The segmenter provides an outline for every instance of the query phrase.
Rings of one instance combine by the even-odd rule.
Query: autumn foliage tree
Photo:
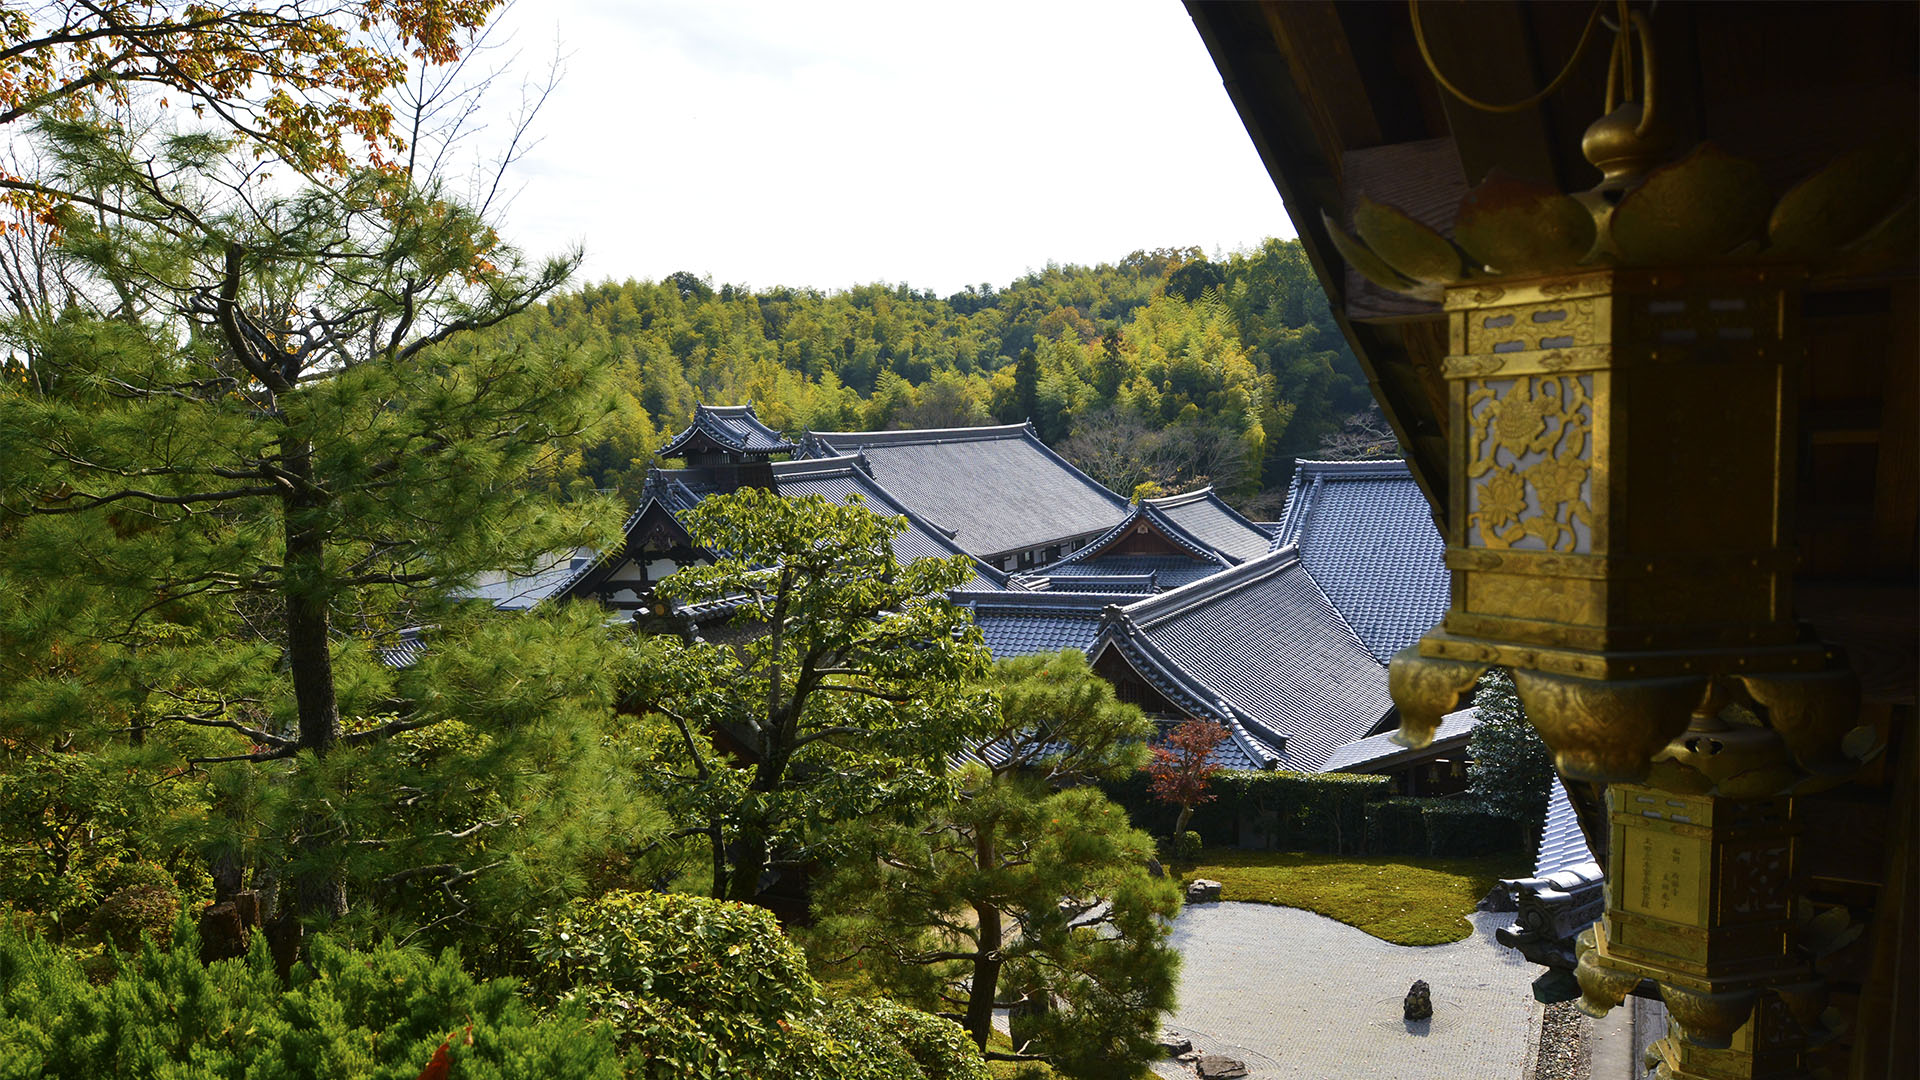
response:
[[[1229,736],[1224,726],[1194,717],[1175,727],[1153,751],[1153,759],[1144,767],[1151,779],[1150,793],[1159,801],[1180,808],[1173,832],[1173,844],[1176,852],[1194,808],[1215,798],[1209,789],[1211,779],[1219,768],[1213,757],[1213,750]]]

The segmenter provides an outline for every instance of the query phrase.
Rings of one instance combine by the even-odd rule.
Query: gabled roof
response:
[[[1369,772],[1394,767],[1404,760],[1431,757],[1434,753],[1463,747],[1478,721],[1477,710],[1470,708],[1447,714],[1442,720],[1430,744],[1417,750],[1408,748],[1393,741],[1395,732],[1382,733],[1339,746],[1321,767],[1322,772],[1348,771]]]
[[[1182,530],[1187,536],[1236,563],[1259,557],[1271,549],[1271,534],[1240,514],[1220,498],[1211,485],[1191,492],[1159,498],[1142,500],[1137,508]]]
[[[1272,545],[1271,534],[1235,512],[1208,487],[1178,495],[1139,501],[1119,522],[1078,551],[1044,569],[1021,576],[1032,587],[1119,592],[1119,588],[1097,587],[1091,583],[1152,575],[1152,581],[1136,591],[1139,596],[1182,586],[1266,553]],[[1146,554],[1120,549],[1141,530],[1148,530],[1183,554]]]
[[[1375,657],[1383,663],[1442,620],[1450,603],[1450,576],[1444,564],[1445,544],[1435,526],[1427,501],[1402,460],[1343,461],[1297,461],[1274,547],[1297,547],[1309,573]]]
[[[802,458],[770,464],[776,492],[784,496],[799,497],[818,495],[841,504],[857,493],[872,510],[886,516],[906,518],[908,526],[892,540],[896,560],[903,565],[922,558],[970,554],[953,540],[949,533],[915,513],[866,473],[855,455],[821,458]],[[675,513],[684,512],[720,490],[709,483],[710,473],[699,469],[668,470],[649,470],[645,487],[646,495]],[[974,558],[975,575],[963,588],[974,590],[996,590],[1008,588],[1009,574]]]
[[[797,447],[779,432],[768,427],[757,418],[752,405],[716,406],[701,404],[696,406],[693,422],[657,453],[664,458],[677,457],[703,449],[718,448],[741,454],[762,455],[793,452]]]
[[[877,432],[807,432],[798,454],[804,457],[861,455],[871,476],[904,505],[929,522],[947,530],[964,549],[982,558],[992,558],[1104,531],[1128,512],[1126,501],[1088,477],[1045,445],[1027,424],[988,427]]]
[[[1337,747],[1362,737],[1391,708],[1385,669],[1367,650],[1304,569],[1298,552],[1288,547],[1177,589],[1107,611],[1096,651],[1115,648],[1149,681],[1184,707],[1250,733],[1278,750],[1276,765],[1298,771],[1317,771]]]

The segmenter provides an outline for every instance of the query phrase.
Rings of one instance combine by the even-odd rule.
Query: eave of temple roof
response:
[[[1376,658],[1383,663],[1440,621],[1449,607],[1451,578],[1444,564],[1445,543],[1434,525],[1430,507],[1403,460],[1384,459],[1353,461],[1298,460],[1273,546],[1298,548],[1307,571]]]
[[[1322,772],[1350,771],[1369,772],[1392,768],[1408,760],[1420,759],[1463,747],[1478,723],[1477,710],[1470,708],[1446,714],[1428,745],[1417,749],[1409,748],[1394,741],[1394,732],[1371,736],[1338,746],[1321,768]]]
[[[974,555],[989,560],[1103,532],[1127,512],[1127,502],[1080,471],[1042,442],[1029,424],[990,427],[868,432],[807,432],[798,451],[800,458],[859,455],[867,472],[900,502],[924,518],[952,531],[953,539]]]
[[[1098,648],[1118,648],[1141,675],[1183,705],[1224,720],[1231,717],[1264,741],[1281,747],[1281,766],[1299,771],[1317,771],[1339,746],[1362,737],[1390,708],[1385,668],[1373,658],[1303,568],[1296,550],[1283,549],[1175,590],[1105,611]]]
[[[1099,633],[1103,611],[1125,597],[1093,592],[1030,592],[1011,587],[1002,591],[959,590],[949,595],[954,602],[968,608],[995,658],[1007,658],[1073,648],[1089,654]]]
[[[797,449],[796,445],[758,419],[751,404],[732,406],[713,406],[702,404],[696,406],[692,423],[657,453],[661,458],[681,457],[704,441],[718,448],[740,454],[763,455],[791,453]]]

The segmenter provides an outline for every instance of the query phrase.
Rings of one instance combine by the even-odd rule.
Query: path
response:
[[[1493,929],[1510,921],[1511,915],[1474,914],[1475,934],[1459,943],[1430,947],[1394,946],[1336,921],[1303,910],[1252,903],[1188,904],[1174,925],[1171,941],[1184,957],[1179,1004],[1165,1024],[1192,1039],[1197,1050],[1238,1058],[1249,1065],[1251,1080],[1319,1080],[1333,1078],[1520,1080],[1532,1062],[1541,1013],[1529,985],[1541,970],[1493,940]],[[1431,985],[1435,1016],[1428,1022],[1403,1021],[1401,1000],[1416,978]],[[1171,1061],[1154,1067],[1162,1077],[1193,1077]]]

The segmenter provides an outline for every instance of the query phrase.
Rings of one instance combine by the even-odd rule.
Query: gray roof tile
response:
[[[965,590],[951,594],[955,601],[971,609],[974,620],[994,657],[1008,658],[1069,648],[1089,652],[1100,630],[1102,613],[1109,606],[1125,598],[1092,592],[1049,592],[1023,593],[1016,590],[989,591]]]
[[[1450,603],[1450,578],[1444,564],[1445,545],[1434,525],[1428,503],[1402,460],[1328,462],[1299,460],[1273,546],[1296,546],[1308,571],[1376,658],[1383,662],[1439,623]]]
[[[1188,586],[1138,601],[1108,614],[1098,649],[1113,646],[1172,696],[1187,699],[1201,714],[1243,726],[1265,743],[1282,743],[1278,766],[1299,771],[1318,771],[1337,747],[1363,737],[1390,709],[1385,667],[1368,652],[1306,572],[1296,551],[1286,548],[1216,574]]]
[[[1190,493],[1142,501],[1141,507],[1158,513],[1177,525],[1191,537],[1236,563],[1259,557],[1271,548],[1271,534],[1232,509],[1209,486]]]
[[[900,502],[937,527],[947,530],[964,549],[985,559],[1104,531],[1127,513],[1127,502],[1079,471],[1045,445],[1027,424],[992,427],[882,432],[808,432],[799,453],[807,457],[861,454],[873,478]]]

